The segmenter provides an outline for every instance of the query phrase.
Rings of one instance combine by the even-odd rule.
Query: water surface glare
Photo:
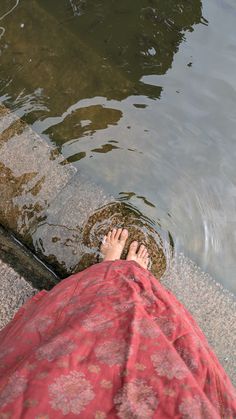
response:
[[[57,146],[64,156],[82,171],[104,186],[108,192],[136,207],[155,222],[162,237],[172,236],[176,253],[181,251],[231,291],[236,292],[235,276],[236,260],[236,77],[236,5],[234,0],[195,0],[187,1],[169,0],[123,0],[118,3],[110,0],[63,0],[59,2],[54,0],[21,0],[13,10],[0,21],[0,92],[0,100],[22,117],[47,141]],[[0,6],[1,17],[15,4],[3,0]]]

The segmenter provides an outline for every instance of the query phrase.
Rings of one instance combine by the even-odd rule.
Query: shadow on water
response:
[[[105,67],[107,62],[119,69],[132,84],[134,91],[130,94],[135,94],[135,87],[138,95],[146,93],[141,90],[147,88],[140,83],[140,79],[145,75],[156,74],[165,74],[172,64],[174,56],[180,44],[185,38],[185,31],[193,31],[193,25],[207,22],[202,16],[202,5],[200,0],[181,1],[175,0],[166,1],[162,0],[126,0],[118,1],[102,0],[95,2],[91,0],[70,0],[71,9],[66,2],[61,2],[58,8],[58,2],[44,0],[40,2],[51,14],[55,15],[62,26],[70,29],[102,57]],[[157,91],[151,91],[151,85],[146,94],[157,98]]]
[[[120,100],[131,95],[143,95],[156,99],[160,96],[162,87],[145,84],[140,81],[143,76],[153,74],[165,74],[172,64],[173,58],[180,44],[185,38],[185,31],[193,31],[193,25],[205,22],[201,12],[201,0],[182,1],[146,0],[117,2],[104,0],[96,2],[88,0],[55,1],[33,0],[29,3],[22,0],[12,14],[6,16],[4,20],[5,33],[1,40],[0,93],[5,96],[5,103],[13,109],[22,109],[22,115],[30,122],[54,115],[62,115],[69,106],[84,98],[100,96]],[[73,137],[74,122],[72,117],[70,123],[66,122],[58,137],[58,126],[50,136],[53,142],[57,143],[67,130],[69,134],[65,134],[65,142]],[[102,129],[97,122],[98,113],[89,108],[83,110],[83,115],[78,114],[76,119],[92,120],[93,129]],[[113,119],[112,110],[105,109],[101,117],[108,125]],[[4,13],[8,5],[1,4],[0,14]]]
[[[165,74],[172,64],[173,58],[185,36],[185,31],[192,31],[193,25],[204,21],[201,12],[201,1],[195,0],[184,2],[175,0],[167,2],[162,0],[123,1],[119,2],[107,1],[74,0],[58,2],[54,0],[33,0],[29,3],[23,0],[17,3],[17,8],[4,17],[4,35],[1,40],[0,89],[4,103],[17,112],[26,122],[42,122],[41,133],[61,150],[64,143],[73,143],[73,139],[77,140],[116,125],[122,117],[121,110],[97,104],[73,108],[74,104],[81,100],[92,97],[103,97],[120,100],[132,95],[144,95],[153,99],[159,98],[162,88],[142,83],[140,78],[147,74]],[[91,152],[105,154],[120,148],[115,140],[109,140],[105,144],[91,148]],[[87,156],[87,151],[82,149],[67,158],[69,162],[79,161]],[[8,3],[3,1],[0,8],[0,16],[6,13]],[[145,197],[141,198],[146,205],[151,205]],[[136,108],[143,108],[144,105],[137,103]],[[137,151],[129,147],[127,151]],[[127,196],[123,195],[123,200],[128,200]]]
[[[171,0],[173,1],[147,0],[114,2],[105,0],[95,2],[88,0],[70,0],[70,8],[67,1],[56,6],[55,1],[48,2],[44,0],[40,4],[52,15],[56,18],[59,26],[73,34],[78,39],[98,54],[101,60],[100,65],[97,69],[98,73],[106,77],[104,71],[109,69],[113,72],[115,68],[114,77],[106,78],[106,86],[109,90],[109,95],[95,88],[93,92],[94,97],[101,96],[111,99],[116,99],[120,100],[132,95],[143,96],[156,100],[161,97],[162,87],[141,81],[145,75],[163,75],[171,68],[174,56],[185,37],[186,31],[193,31],[193,26],[199,23],[208,24],[202,15],[202,5],[200,0],[193,0],[186,2]],[[74,139],[79,139],[85,136],[92,136],[94,132],[114,124],[113,115],[119,112],[120,116],[115,123],[118,123],[122,116],[121,111],[104,106],[102,111],[97,109],[98,105],[84,107],[77,110],[72,110],[70,116],[63,117],[59,123],[54,125],[53,120],[49,128],[43,131],[49,137],[51,141],[58,145]],[[144,104],[134,104],[138,108],[143,108]],[[80,130],[79,126],[82,122],[84,129]],[[125,82],[126,90],[122,89]],[[115,74],[121,75],[118,79]],[[112,87],[108,88],[111,81]],[[116,91],[120,93],[118,97]]]

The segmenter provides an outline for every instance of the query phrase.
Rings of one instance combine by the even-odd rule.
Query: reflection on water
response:
[[[41,0],[41,4],[63,24],[63,26],[68,27],[85,42],[96,51],[103,60],[105,65],[107,61],[118,68],[136,85],[138,89],[142,89],[140,80],[143,75],[150,74],[165,74],[172,64],[174,54],[178,51],[178,46],[185,38],[186,31],[193,31],[193,24],[208,22],[202,17],[201,0],[187,1],[171,0],[167,2],[163,0],[122,0],[118,2],[107,0],[99,0],[95,2],[91,0],[70,0],[71,9],[62,3],[58,6],[55,1]],[[140,90],[137,90],[136,94],[140,94]]]
[[[187,1],[141,0],[111,1],[71,0],[60,2],[45,0],[28,2],[21,0],[17,8],[0,22],[6,31],[0,41],[0,93],[4,102],[26,120],[48,141],[56,144],[68,160],[89,175],[124,202],[128,201],[155,222],[157,227],[170,234],[169,241],[173,240],[176,251],[183,251],[228,288],[235,291],[234,280],[236,249],[235,117],[234,109],[236,97],[235,58],[236,33],[235,28],[236,5],[233,0],[195,0]],[[6,12],[8,1],[0,3],[0,16]]]
[[[98,130],[105,130],[108,126],[117,124],[122,115],[121,111],[117,110],[118,109],[105,108],[100,105],[91,105],[93,106],[79,108],[75,110],[70,114],[63,119],[63,121],[55,125],[51,125],[44,133],[49,135],[52,141],[54,141],[59,145],[71,140],[80,138],[86,136],[91,136]]]

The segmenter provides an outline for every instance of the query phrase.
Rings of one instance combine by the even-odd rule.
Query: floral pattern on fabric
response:
[[[53,409],[61,411],[65,415],[72,413],[76,415],[79,415],[91,401],[96,397],[91,384],[86,378],[85,380],[84,374],[77,371],[72,371],[67,375],[62,375],[56,379],[53,383],[49,385],[49,402]]]
[[[135,379],[124,385],[118,392],[114,397],[114,401],[118,415],[121,419],[129,419],[133,418],[138,419],[144,419],[151,418],[156,410],[158,403],[158,399],[152,387],[147,384],[145,380],[139,379]]]
[[[87,287],[89,287],[91,290],[91,287],[95,286],[99,286],[102,285],[103,281],[103,278],[99,278],[100,277],[96,278],[91,278],[88,280],[84,280],[82,284],[81,283],[81,288],[83,289]]]
[[[139,333],[141,335],[145,337],[153,338],[157,338],[160,334],[159,330],[156,327],[152,320],[144,318],[143,318],[133,321],[133,326],[135,331]]]
[[[117,289],[112,287],[107,287],[109,286],[105,287],[107,288],[103,287],[99,290],[97,291],[96,295],[100,297],[107,296],[112,296],[117,294]]]
[[[84,329],[91,332],[94,331],[101,331],[109,329],[113,327],[113,322],[108,320],[104,315],[96,314],[91,314],[85,319],[81,322],[82,325]]]
[[[185,308],[150,274],[133,262],[115,261],[98,264],[61,282],[50,291],[40,295],[37,301],[33,298],[28,301],[21,311],[5,329],[0,332],[0,419],[20,418],[22,414],[29,419],[57,419],[81,417],[87,419],[123,418],[132,419],[165,419],[171,417],[186,419],[234,419],[236,415],[236,398],[230,381],[208,345],[204,336]]]
[[[33,407],[37,406],[38,402],[38,400],[32,399],[26,399],[24,402],[24,407]]]
[[[155,302],[156,299],[155,298],[152,293],[151,293],[148,291],[143,291],[140,295],[142,299],[143,305],[147,307],[151,307]]]
[[[179,408],[179,413],[182,415],[182,419],[203,419],[201,418],[208,419],[213,419],[209,410],[209,409],[206,404],[202,399],[200,396],[193,396],[195,397],[190,397],[186,398],[180,403]]]
[[[188,349],[184,347],[177,346],[176,349],[179,354],[185,363],[187,367],[188,367],[190,371],[194,371],[198,369],[198,364],[197,360],[193,357],[191,351]]]
[[[95,413],[95,417],[93,418],[98,419],[106,419],[107,417],[106,413],[102,411],[98,411]]]
[[[89,314],[92,310],[94,308],[94,304],[93,303],[89,303],[81,305],[80,303],[75,304],[74,300],[72,303],[70,301],[69,307],[67,312],[69,316],[78,316],[85,314]]]
[[[46,359],[50,362],[51,362],[60,357],[69,354],[73,351],[75,350],[76,346],[70,339],[62,337],[61,338],[60,336],[49,342],[40,347],[36,352],[36,358],[39,360]]]
[[[171,379],[175,378],[180,380],[186,377],[189,373],[186,367],[182,361],[178,358],[178,356],[169,349],[165,349],[167,350],[160,350],[151,355],[151,359],[156,372],[159,376],[167,377],[167,378],[171,380]]]
[[[113,339],[105,342],[99,345],[95,348],[95,353],[99,361],[106,364],[110,366],[117,365],[118,365],[122,366],[125,362],[127,359],[129,354],[128,353],[129,346],[128,345],[125,341],[121,341]]]
[[[156,324],[158,324],[158,325],[164,334],[169,338],[172,336],[176,328],[176,325],[172,319],[168,317],[164,316],[159,316],[161,317],[156,317],[155,320]]]
[[[120,302],[113,305],[114,310],[118,312],[124,313],[128,311],[134,307],[135,305],[135,301],[129,301],[125,302]]]
[[[9,378],[8,382],[4,388],[0,389],[0,407],[3,407],[10,403],[14,401],[22,394],[23,394],[27,386],[27,379],[19,374],[20,373],[16,372]]]
[[[47,316],[43,317],[36,318],[30,321],[26,327],[29,332],[38,332],[42,333],[46,331],[51,324],[53,323],[53,319],[51,317]]]
[[[9,348],[2,349],[1,353],[0,354],[0,362],[2,358],[7,357],[7,355],[13,352],[14,350],[14,348],[13,347],[9,347]]]

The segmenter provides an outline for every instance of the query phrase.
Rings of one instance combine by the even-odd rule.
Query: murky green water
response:
[[[176,252],[182,251],[229,289],[235,291],[236,245],[236,146],[236,121],[235,112],[236,90],[236,3],[232,0],[128,0],[124,1],[56,0],[1,0],[0,17],[16,5],[18,6],[0,21],[0,59],[0,100],[31,124],[33,128],[49,142],[57,145],[61,152],[83,172],[102,184],[107,191],[136,207],[153,220],[164,239],[172,236]]]

